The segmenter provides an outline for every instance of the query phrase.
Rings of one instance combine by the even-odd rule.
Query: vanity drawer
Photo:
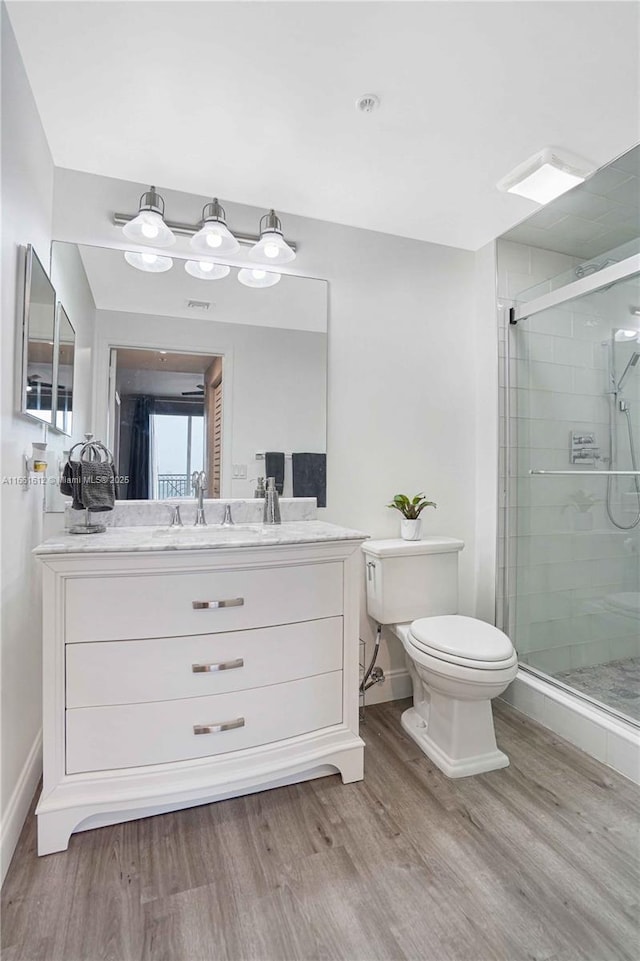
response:
[[[341,670],[343,657],[343,622],[341,616],[268,628],[212,635],[76,644],[68,645],[66,655],[66,703],[68,708],[74,708],[165,700],[223,693],[276,684],[304,677]]]
[[[150,765],[217,755],[270,743],[342,723],[342,671],[330,673],[246,691],[162,702],[74,709],[66,711],[67,774]]]
[[[132,572],[125,575],[72,578],[67,579],[65,601],[66,639],[69,643],[78,642],[209,634],[276,625],[341,615],[343,607],[342,565],[339,561],[320,564],[240,570],[217,570],[148,574],[138,575]]]

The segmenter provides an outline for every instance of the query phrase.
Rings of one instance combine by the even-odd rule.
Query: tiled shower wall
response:
[[[500,614],[506,586],[508,597],[508,623],[502,622],[514,640],[520,660],[553,675],[576,668],[640,655],[640,622],[632,607],[640,589],[640,525],[632,531],[618,531],[607,518],[605,506],[606,481],[603,477],[530,476],[530,468],[574,469],[569,457],[570,431],[594,432],[602,458],[590,469],[606,469],[610,465],[607,351],[602,342],[611,342],[612,327],[628,326],[631,289],[622,285],[535,316],[508,331],[508,308],[520,292],[577,265],[578,261],[559,254],[501,241],[498,245],[501,375],[501,477],[505,476],[507,426],[505,420],[506,369],[504,363],[506,340],[510,335],[510,480],[508,515],[505,496],[501,509],[502,544],[507,521],[510,533],[510,567],[504,571],[504,551],[501,555],[498,610]],[[615,517],[629,525],[638,506],[631,481],[624,481],[614,502]],[[625,384],[637,437],[640,408],[640,364]],[[630,469],[625,417],[617,413],[621,458],[616,467]],[[626,361],[634,345],[615,345]]]

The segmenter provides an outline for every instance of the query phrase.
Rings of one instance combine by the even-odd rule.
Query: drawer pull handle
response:
[[[244,666],[244,661],[241,657],[229,661],[214,663],[192,664],[192,673],[212,673],[241,668]]]
[[[232,720],[224,722],[205,725],[193,725],[193,731],[194,735],[201,735],[214,734],[236,729],[241,728],[245,726],[245,720],[243,716]]]
[[[239,597],[237,598],[232,598],[219,600],[203,601],[193,601],[192,606],[194,610],[209,610],[232,607],[244,606],[244,597]]]

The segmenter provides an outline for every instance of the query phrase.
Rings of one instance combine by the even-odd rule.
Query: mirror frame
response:
[[[75,394],[76,364],[77,333],[61,301],[56,300],[56,308],[54,350],[54,377],[53,382],[55,386],[53,405],[53,429],[58,433],[65,436],[72,436],[73,430],[73,401]],[[60,319],[62,313],[73,334],[73,358],[71,380],[72,404],[70,412],[72,419],[71,425],[72,429],[68,431],[57,425],[58,405],[58,382],[60,363]]]
[[[56,429],[54,425],[55,413],[55,400],[53,388],[55,381],[57,321],[57,301],[56,292],[49,275],[32,245],[28,244],[25,249],[22,324],[22,354],[21,359],[19,412],[30,420],[40,425],[44,425],[49,429]],[[40,268],[53,294],[53,333],[52,384],[51,423],[44,419],[36,416],[30,412],[27,406],[27,382],[31,293],[31,286],[34,258]]]

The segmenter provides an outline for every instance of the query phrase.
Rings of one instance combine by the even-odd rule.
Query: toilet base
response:
[[[428,735],[431,724],[427,724],[421,715],[412,706],[401,715],[401,725],[406,732],[443,773],[451,778],[460,778],[503,768],[509,765],[509,757],[496,748],[490,702],[480,702],[473,706],[481,709],[476,720],[480,722],[480,730],[476,725],[474,740],[474,753],[462,753],[458,756],[453,756],[444,749],[443,744],[436,741]],[[487,708],[490,727],[486,727]],[[430,715],[433,719],[433,702]],[[445,737],[445,742],[451,738]]]

